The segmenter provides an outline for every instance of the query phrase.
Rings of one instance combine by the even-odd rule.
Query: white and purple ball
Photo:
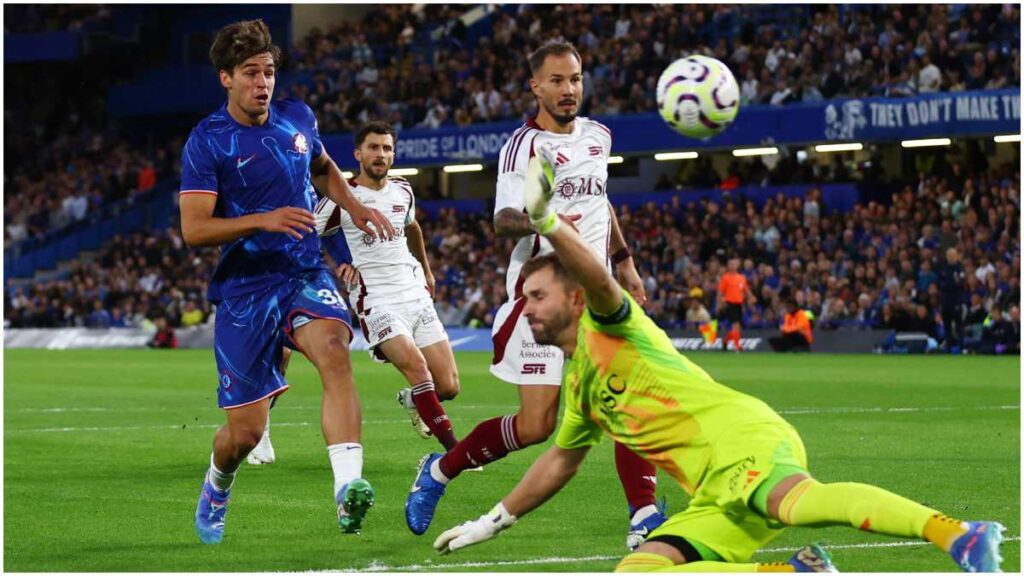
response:
[[[673,130],[692,138],[708,138],[723,132],[734,120],[739,110],[739,88],[733,75],[725,64],[716,59],[700,55],[692,55],[679,59],[668,66],[660,76],[657,87],[657,102],[660,114]]]

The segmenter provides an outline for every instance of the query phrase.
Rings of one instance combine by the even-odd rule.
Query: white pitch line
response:
[[[844,407],[815,409],[807,408],[781,409],[777,413],[786,415],[869,413],[947,412],[961,410],[1020,410],[1020,405],[999,405],[995,406],[936,407],[874,408]],[[5,433],[57,433],[80,432],[95,432],[129,430],[164,430],[192,428],[217,428],[223,424],[173,424],[130,426],[84,427],[13,428],[5,429]],[[319,426],[321,422],[282,422],[274,421],[273,426],[278,427],[292,427]],[[407,423],[407,419],[386,420],[363,420],[364,425],[389,425]]]
[[[415,564],[400,566],[390,566],[374,562],[364,568],[349,568],[344,571],[375,572],[406,572],[426,570],[436,572],[450,569],[492,567],[522,566],[552,564],[562,564],[592,561],[606,561],[622,559],[623,555],[596,555],[579,557],[553,557],[503,561],[475,561],[459,563],[437,563]],[[930,546],[930,542],[916,541],[838,544],[821,544],[828,550],[847,550]],[[796,548],[775,547],[758,550],[757,555],[775,553],[787,553],[794,552]],[[1020,541],[1019,535],[1005,538],[1004,542],[1015,542]]]

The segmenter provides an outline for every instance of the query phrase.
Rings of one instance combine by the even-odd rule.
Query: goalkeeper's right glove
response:
[[[490,512],[473,521],[468,521],[444,532],[435,540],[433,546],[440,554],[447,554],[468,546],[479,543],[494,537],[503,530],[511,526],[516,522],[517,518],[509,513],[500,501]]]
[[[525,188],[524,193],[527,212],[532,227],[542,235],[548,235],[558,228],[560,221],[558,214],[549,206],[553,194],[554,176],[554,151],[547,145],[542,145],[536,150],[537,154],[529,160],[525,182]]]

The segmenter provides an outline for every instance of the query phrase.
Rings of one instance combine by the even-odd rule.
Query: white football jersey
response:
[[[581,216],[575,223],[583,240],[593,249],[600,259],[607,263],[611,223],[607,197],[608,161],[612,143],[611,130],[596,121],[583,117],[577,117],[573,133],[563,135],[545,131],[532,119],[513,133],[500,152],[494,214],[505,208],[526,209],[523,188],[528,163],[538,147],[544,144],[550,145],[556,156],[554,191],[551,206],[560,214]],[[506,279],[507,289],[510,300],[521,296],[520,268],[531,258],[551,252],[551,244],[537,233],[519,239],[512,253]]]
[[[355,266],[361,277],[361,284],[352,293],[353,305],[360,314],[377,304],[403,302],[429,296],[422,268],[407,246],[405,227],[415,222],[415,200],[411,184],[403,178],[388,177],[386,185],[379,191],[349,181],[349,186],[354,196],[365,206],[379,210],[390,221],[396,232],[395,238],[387,240],[365,233],[355,225],[349,213],[325,196],[317,205],[315,212],[318,233],[327,237],[340,229],[344,234]]]

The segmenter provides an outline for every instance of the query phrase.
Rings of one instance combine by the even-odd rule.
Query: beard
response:
[[[549,106],[544,102],[544,108],[557,123],[561,125],[566,125],[574,121],[578,115],[579,107],[578,104],[572,113],[566,114],[559,113],[557,104],[554,106]]]
[[[537,344],[546,345],[557,345],[558,336],[568,328],[572,322],[571,314],[567,312],[563,312],[553,316],[550,320],[539,322],[539,326],[535,328],[531,325],[531,331]]]
[[[389,168],[386,166],[369,165],[363,167],[365,174],[372,179],[377,181],[381,181],[387,176]]]

